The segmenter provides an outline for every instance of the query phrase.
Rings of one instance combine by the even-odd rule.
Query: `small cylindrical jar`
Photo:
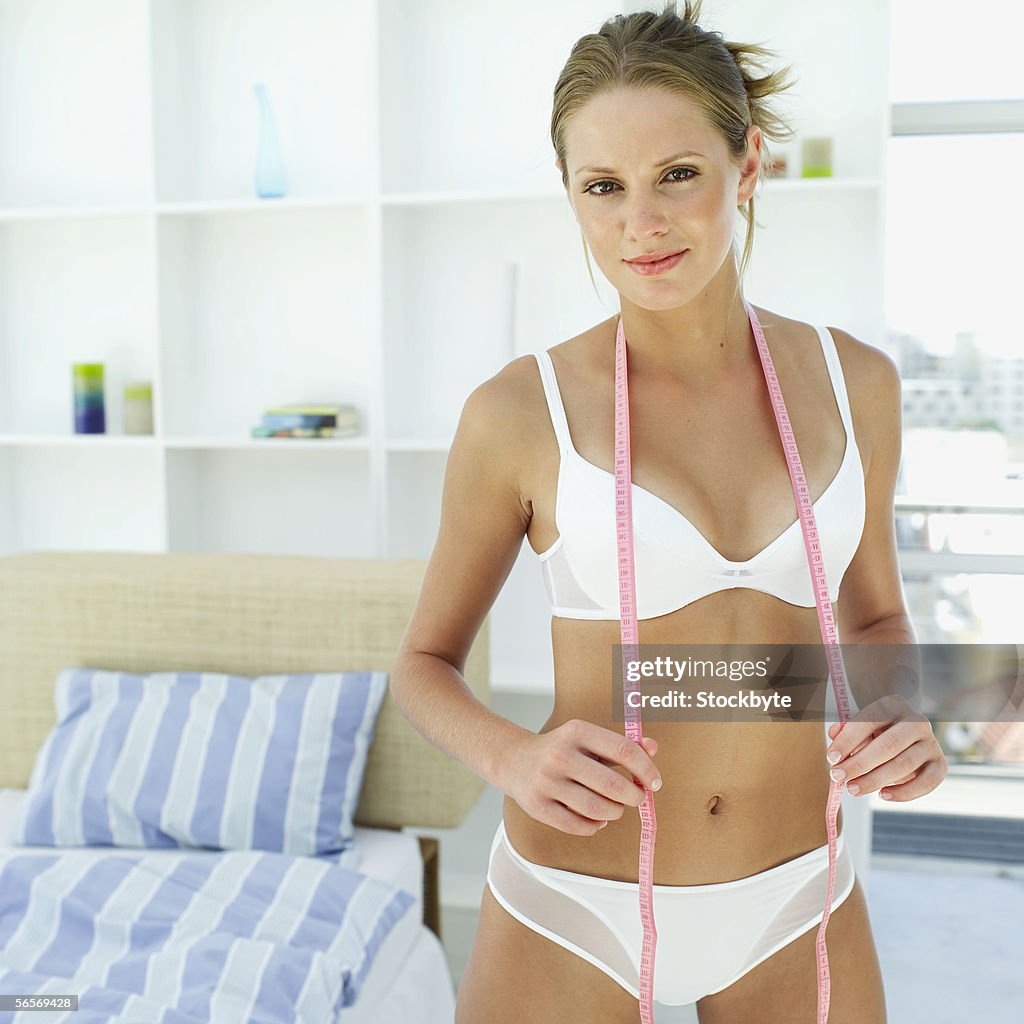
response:
[[[137,381],[125,384],[123,403],[123,430],[126,435],[152,435],[153,431],[152,387],[149,382]]]
[[[810,137],[802,139],[802,177],[832,177],[832,139],[828,137]]]
[[[104,391],[104,363],[79,363],[73,365],[74,430],[76,434],[102,434],[106,432]]]

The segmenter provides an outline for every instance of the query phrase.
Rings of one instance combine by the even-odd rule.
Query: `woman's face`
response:
[[[702,292],[720,270],[732,275],[730,254],[736,226],[736,211],[754,190],[761,143],[760,129],[753,125],[748,131],[748,157],[742,171],[731,162],[725,142],[691,100],[660,89],[618,88],[595,97],[570,119],[565,132],[569,197],[589,249],[609,282],[638,305],[650,309],[674,309]],[[643,275],[626,262],[649,253],[686,252],[673,264]]]

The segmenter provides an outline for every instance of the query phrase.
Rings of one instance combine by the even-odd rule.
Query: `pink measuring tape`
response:
[[[625,734],[635,742],[642,743],[640,710],[629,705],[629,694],[638,690],[638,683],[629,683],[626,662],[638,658],[638,644],[632,516],[632,497],[625,332],[620,313],[616,341],[615,424],[615,485],[621,636],[623,671]],[[786,458],[815,591],[816,606],[840,721],[844,725],[849,716],[845,671],[832,609],[811,498],[782,394],[762,329],[751,304],[743,300],[754,334]],[[642,1024],[654,1024],[653,988],[657,933],[654,916],[652,880],[656,822],[652,791],[648,790],[640,807],[641,829],[639,860],[639,907],[643,930],[640,970],[640,1015]],[[836,873],[837,812],[841,802],[842,784],[831,780],[825,814],[828,839],[828,886],[824,911],[817,935],[818,999],[817,1024],[827,1024],[830,995],[830,976],[825,935],[832,904]],[[633,782],[644,784],[634,776]]]

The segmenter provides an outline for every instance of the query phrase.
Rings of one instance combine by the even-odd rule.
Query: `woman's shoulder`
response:
[[[476,418],[490,423],[489,433],[505,458],[513,459],[518,454],[532,457],[538,441],[550,433],[551,427],[547,400],[537,356],[533,351],[512,358],[491,376],[482,381],[470,394],[466,403]],[[574,353],[575,347],[565,348],[566,342],[547,350],[556,352],[554,361],[559,387],[563,386],[565,352]]]
[[[857,380],[863,379],[876,380],[879,376],[894,375],[898,376],[898,367],[892,357],[875,345],[860,339],[844,329],[829,325],[827,329],[834,340],[838,354],[843,365],[844,375],[853,374]]]
[[[790,318],[774,313],[762,317],[762,311],[756,308],[769,340],[773,331],[777,336],[788,337],[796,346],[795,358],[800,362],[806,357],[813,362],[812,350],[820,349],[822,342],[818,332],[820,326],[832,337],[841,371],[859,442],[869,452],[878,433],[890,430],[901,401],[900,371],[892,357],[878,347],[837,326],[812,323]]]
[[[855,392],[863,399],[876,394],[880,386],[891,391],[892,384],[899,379],[898,365],[888,354],[878,347],[855,336],[843,328],[821,324],[833,340],[852,404]],[[801,340],[808,349],[819,348],[821,343],[818,333],[819,325],[770,313],[766,316],[761,315],[762,311],[757,312],[767,334],[771,331],[781,334],[787,334],[793,339]]]
[[[846,330],[831,325],[826,327],[833,338],[841,365],[858,444],[869,468],[878,443],[899,432],[902,412],[902,387],[898,365],[892,357],[878,347],[855,336]]]
[[[890,355],[878,347],[857,337],[845,330],[834,326],[827,326],[828,330],[834,340],[836,349],[842,368],[851,407],[855,412],[859,411],[867,421],[877,420],[878,413],[886,420],[891,414],[894,401],[899,405],[901,392],[900,375],[898,365]]]

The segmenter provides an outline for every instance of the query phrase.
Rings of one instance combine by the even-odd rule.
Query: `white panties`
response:
[[[828,881],[828,844],[754,875],[726,882],[686,886],[652,885],[657,939],[655,955],[654,1000],[666,1005],[684,1005],[727,988],[759,963],[822,921]],[[639,913],[638,884],[552,868],[528,861],[511,846],[501,821],[492,842],[486,881],[497,901],[519,921],[598,967],[639,1000],[639,968],[643,934]],[[856,877],[843,832],[837,836],[836,878],[831,910],[839,906],[851,892]]]

